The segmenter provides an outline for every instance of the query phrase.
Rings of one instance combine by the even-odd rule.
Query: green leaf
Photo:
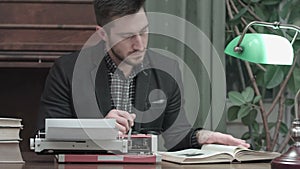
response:
[[[233,121],[233,120],[237,119],[238,115],[238,112],[240,108],[239,106],[232,106],[228,109],[228,113],[227,116],[228,114],[228,119],[229,121]]]
[[[257,121],[256,120],[252,123],[252,127],[254,131],[258,133],[259,131],[259,125]]]
[[[295,118],[295,106],[293,105],[290,110],[292,110],[290,112],[292,116],[292,118]]]
[[[255,96],[254,101],[253,99],[253,104],[255,104],[259,102],[261,100],[262,96]]]
[[[296,24],[297,20],[299,20],[300,7],[299,9],[300,1],[298,0],[294,1],[293,0],[292,8],[290,12],[290,14],[288,22],[292,24]]]
[[[293,47],[294,45],[294,51],[299,51],[300,47],[300,36],[298,41],[297,39],[296,42],[295,40]],[[300,26],[300,22],[299,20],[299,24]]]
[[[268,123],[269,130],[270,129],[272,129],[275,125],[277,123],[272,122]]]
[[[240,19],[247,11],[248,7],[244,7],[244,8],[240,10],[238,14],[234,16],[233,20],[232,18],[233,21],[236,20]]]
[[[233,105],[241,106],[242,105],[246,103],[245,99],[244,98],[241,94],[242,93],[240,93],[236,91],[232,91],[228,93],[229,100],[233,103]]]
[[[295,86],[294,79],[293,75],[292,75],[289,80],[287,86],[287,87],[292,93],[296,93],[295,90]]]
[[[241,139],[246,140],[250,139],[250,133],[249,132],[245,132],[242,136]]]
[[[256,3],[262,0],[251,0],[251,2]]]
[[[290,11],[291,5],[292,5],[292,1],[287,1],[283,6],[281,10],[282,11],[278,11],[280,12],[280,16],[282,19],[286,19],[287,16]]]
[[[260,73],[259,71],[257,75],[256,73],[256,80],[257,84],[261,87],[264,87],[265,88],[264,76],[264,72],[260,71]]]
[[[295,87],[295,94],[300,88],[300,68],[295,68],[293,72],[294,83]]]
[[[295,68],[291,77],[289,80],[288,85],[288,89],[292,91],[294,93],[296,93],[300,88],[300,68]]]
[[[284,78],[284,74],[280,67],[281,66],[268,66],[264,77],[265,82],[266,86],[267,89],[271,89],[277,86],[282,82]]]
[[[287,99],[286,98],[285,103],[287,106],[291,106],[294,105],[294,99]]]
[[[257,110],[256,109],[252,109],[249,114],[242,118],[242,123],[248,126],[252,124],[256,120],[257,114]]]
[[[260,5],[255,5],[254,10],[257,16],[259,16],[262,20],[266,20],[266,15],[265,17],[264,11]]]
[[[281,0],[263,0],[262,3],[264,5],[275,5],[281,2],[279,1]]]
[[[254,96],[254,92],[252,88],[251,87],[247,87],[242,93],[242,95],[244,98],[246,102],[251,102]]]
[[[292,66],[283,66],[285,65],[281,66],[281,70],[284,72],[285,76],[287,75],[291,67]],[[282,36],[284,36],[283,34]]]
[[[275,127],[277,123],[273,122],[269,122],[268,125],[269,130],[270,130],[274,127]],[[265,128],[262,133],[263,137],[264,139],[266,135],[265,130]]]
[[[260,150],[262,146],[262,141],[264,141],[260,138],[255,138],[253,143],[252,143],[254,151],[255,150]]]
[[[274,22],[279,20],[278,10],[277,12],[277,10],[273,10],[273,13],[270,15],[269,22]]]
[[[261,137],[260,136],[258,132],[254,132],[252,131],[251,133],[252,137],[257,138]]]
[[[281,122],[279,130],[280,133],[287,134],[289,130],[288,129],[287,125],[285,123]]]
[[[249,114],[252,108],[251,107],[247,105],[242,105],[244,106],[241,106],[240,110],[238,112],[238,118],[241,119]]]

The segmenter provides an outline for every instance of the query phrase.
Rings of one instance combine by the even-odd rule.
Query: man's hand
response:
[[[129,130],[134,124],[134,120],[136,117],[136,115],[135,114],[131,114],[125,111],[113,109],[107,114],[105,118],[110,119],[116,119],[117,124],[116,125],[119,130],[123,134],[127,133]]]
[[[249,144],[245,142],[247,141],[236,138],[228,134],[224,134],[219,132],[214,132],[205,130],[201,132],[201,129],[197,134],[197,139],[200,144],[211,144],[213,143],[226,145],[235,146],[242,146],[246,148],[249,148],[250,146],[250,144]]]

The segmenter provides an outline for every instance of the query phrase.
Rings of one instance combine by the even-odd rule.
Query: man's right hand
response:
[[[136,117],[136,115],[135,114],[131,114],[125,111],[120,110],[112,109],[106,116],[105,118],[110,119],[116,119],[117,124],[116,125],[116,126],[119,130],[121,132],[125,135],[134,124],[134,120]]]

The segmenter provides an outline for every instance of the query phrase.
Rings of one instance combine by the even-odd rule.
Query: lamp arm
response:
[[[299,110],[298,103],[298,98],[300,95],[300,88],[295,96],[294,104],[295,108],[295,119],[299,119],[298,108]]]
[[[246,26],[242,33],[237,45],[234,49],[235,52],[240,53],[244,50],[243,49],[240,45],[243,39],[249,28],[253,25],[265,27],[270,27],[274,29],[288,29],[296,31],[296,33],[292,42],[293,43],[295,38],[297,37],[298,33],[299,31],[300,33],[300,27],[296,26],[297,25],[287,24],[282,24],[279,22],[272,22],[274,23],[259,21],[252,21]]]

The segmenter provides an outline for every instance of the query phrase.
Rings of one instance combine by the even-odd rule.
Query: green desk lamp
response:
[[[226,46],[225,51],[226,54],[240,59],[254,63],[266,64],[285,65],[292,65],[294,56],[294,53],[292,45],[297,37],[300,31],[300,27],[294,25],[284,24],[277,22],[272,23],[256,21],[253,21],[247,25],[242,34],[234,39]],[[300,94],[300,89],[295,96],[295,118],[293,122],[292,136],[295,142],[293,146],[291,146],[287,152],[276,158],[271,162],[272,169],[300,169],[300,121],[298,113],[298,98]],[[291,42],[284,37],[272,34],[246,33],[248,28],[253,25],[266,27],[270,27],[274,29],[288,29],[293,30],[296,32]]]

